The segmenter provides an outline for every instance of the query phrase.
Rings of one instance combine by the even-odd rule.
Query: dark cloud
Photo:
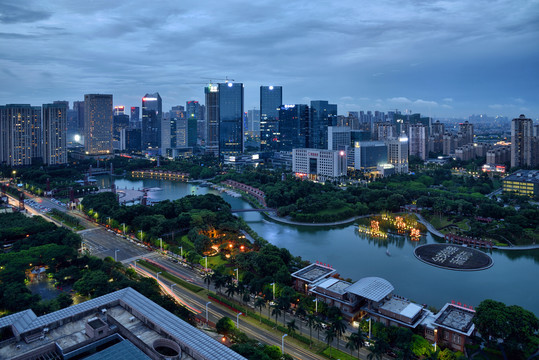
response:
[[[23,23],[29,23],[36,22],[47,19],[52,15],[49,12],[36,10],[29,8],[25,8],[12,4],[8,4],[4,1],[0,1],[0,23],[8,24]]]

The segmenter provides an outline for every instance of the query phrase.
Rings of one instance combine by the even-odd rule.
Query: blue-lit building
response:
[[[237,155],[243,153],[243,126],[244,104],[244,88],[242,83],[227,82],[218,84],[218,96],[219,100],[218,105],[219,118],[218,131],[218,149],[219,157],[230,155]]]
[[[337,126],[337,104],[330,104],[326,101],[319,100],[317,101],[311,101],[310,118],[309,144],[308,146],[312,148],[324,149],[328,149],[328,126]]]
[[[219,150],[219,84],[210,84],[205,87],[205,110],[206,126],[205,145],[206,153],[218,156]]]
[[[279,114],[278,131],[276,134],[274,143],[277,151],[292,151],[293,148],[303,148],[307,147],[308,140],[309,120],[309,109],[308,105],[299,104],[295,105],[283,105],[279,107]]]
[[[282,97],[282,86],[260,86],[260,135],[261,151],[273,151],[277,150],[278,144],[278,138],[277,134],[279,125],[279,107],[283,104]]]
[[[142,127],[141,131],[142,141],[142,150],[151,149],[158,149],[161,145],[162,117],[162,100],[158,92],[153,94],[146,94],[142,99]]]

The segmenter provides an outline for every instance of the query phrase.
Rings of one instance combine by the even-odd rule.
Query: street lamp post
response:
[[[238,283],[239,281],[239,275],[238,268],[234,269],[234,271],[236,272],[236,276]]]
[[[140,233],[140,239],[142,243],[143,237],[143,233],[141,228]]]
[[[275,283],[276,282],[272,283],[269,285],[273,285],[273,299],[275,299]]]
[[[117,252],[121,250],[117,249],[116,248],[114,255],[115,262],[117,262]]]
[[[236,326],[238,330],[239,328],[239,316],[243,314],[241,312],[237,314],[237,321]]]
[[[369,320],[369,332],[368,336],[370,340],[371,336],[371,318],[369,318],[368,322]]]
[[[160,244],[160,248],[161,252],[163,252],[162,239],[163,238],[159,238]]]
[[[205,261],[205,271],[209,270],[208,269],[207,260],[207,256],[204,257]]]
[[[282,337],[282,346],[281,351],[282,349],[282,353],[284,356],[284,339],[287,335],[288,337],[288,334],[284,334]]]
[[[312,301],[315,302],[315,311],[317,314],[318,310],[318,305],[317,307],[318,301],[317,300],[319,299],[315,298],[316,299]]]
[[[206,309],[206,326],[208,323],[208,305],[212,303],[211,302],[207,302],[205,305]]]
[[[123,234],[125,237],[126,228],[125,227],[125,223],[122,223],[123,229]]]
[[[180,255],[182,258],[183,260],[183,246],[180,246]]]
[[[156,276],[157,281],[159,281],[159,274],[162,272],[158,272],[157,271]]]

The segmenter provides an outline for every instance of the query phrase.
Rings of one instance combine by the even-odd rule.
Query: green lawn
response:
[[[330,349],[328,346],[321,354],[330,359],[351,360],[357,360],[357,357],[353,356],[350,356],[350,354],[339,350],[332,347],[331,350],[331,358],[330,355]],[[357,351],[352,352],[356,354],[357,354]]]
[[[229,263],[227,260],[223,260],[220,255],[218,255],[216,256],[208,257],[208,265],[209,267],[214,269],[221,265],[225,265]],[[205,264],[205,260],[201,260],[201,265],[204,266]]]

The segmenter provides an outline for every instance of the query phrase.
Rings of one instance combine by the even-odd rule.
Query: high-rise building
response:
[[[421,124],[411,124],[408,128],[409,150],[409,154],[412,155],[417,156],[423,160],[426,160],[428,156],[427,149],[427,127]]]
[[[309,107],[306,105],[297,104],[299,105],[283,105],[279,107],[278,126],[274,131],[274,138],[271,139],[271,143],[274,150],[283,151],[292,151],[293,148],[305,148],[307,144],[307,133],[309,129]]]
[[[188,146],[193,147],[197,145],[198,141],[205,138],[205,125],[204,116],[200,113],[202,112],[202,108],[198,101],[191,100],[186,102],[186,114],[188,122]]]
[[[364,171],[372,171],[377,169],[377,166],[388,162],[388,145],[382,141],[361,141],[354,143],[353,154],[354,159],[353,168]]]
[[[86,94],[84,107],[85,143],[85,153],[91,155],[109,154],[113,152],[113,96],[110,94]]]
[[[138,107],[131,107],[130,110],[130,121],[133,127],[133,124],[138,124],[140,121],[140,108]]]
[[[114,106],[113,113],[114,116],[119,115],[124,115],[125,113],[125,106],[121,105],[117,105],[119,106]]]
[[[68,106],[63,102],[56,102],[52,104],[43,104],[42,111],[43,145],[43,162],[50,165],[63,164],[67,163],[67,118]]]
[[[31,165],[42,160],[43,149],[42,142],[41,115],[41,107],[37,107],[26,104],[9,104],[4,106],[0,106],[0,163],[4,163],[11,166]]]
[[[282,86],[260,86],[260,142],[262,151],[275,151],[278,145],[274,142],[277,140],[276,133],[278,132],[279,120],[279,107],[283,105],[282,94]]]
[[[151,94],[146,94],[142,99],[142,146],[143,150],[150,149],[158,149],[161,145],[162,114],[162,100],[158,92]]]
[[[512,119],[511,126],[511,167],[533,166],[535,161],[532,157],[533,152],[532,148],[533,140],[533,123],[532,119],[526,118],[523,114],[516,118]]]
[[[347,156],[346,151],[341,150],[339,151],[319,149],[301,148],[296,148],[292,150],[292,170],[298,178],[307,178],[313,180],[323,181],[336,179],[347,175]]]
[[[113,138],[115,141],[119,141],[120,134],[121,130],[129,127],[130,123],[130,116],[120,112],[117,112],[117,114],[113,115]]]
[[[219,106],[219,88],[218,84],[210,84],[205,87],[205,103],[206,111],[205,115],[206,121],[206,131],[205,142],[206,152],[213,155],[218,156],[219,152],[219,115],[220,111]]]
[[[333,126],[337,125],[337,104],[330,104],[326,101],[319,100],[317,101],[311,101],[310,118],[310,130],[308,139],[310,148],[327,149],[328,145],[327,130],[328,126]]]
[[[219,152],[219,157],[230,155],[237,155],[243,153],[244,142],[243,137],[244,94],[244,87],[242,83],[227,82],[218,84],[219,98],[219,122],[218,126]]]
[[[462,134],[462,143],[459,145],[464,145],[468,144],[473,143],[474,138],[474,134],[473,125],[467,121],[463,122],[465,123],[460,123],[459,126],[459,133]]]
[[[351,131],[350,127],[346,126],[329,126],[328,129],[328,150],[348,150],[351,146]]]
[[[85,102],[83,101],[74,101],[73,104],[73,108],[76,112],[77,124],[77,128],[75,129],[75,133],[82,135],[84,132],[85,127],[84,124],[84,106]]]
[[[388,151],[388,163],[394,166],[396,173],[408,173],[408,139],[405,134],[401,134],[398,139],[392,139],[387,141]]]
[[[247,111],[248,116],[247,114],[248,121],[247,128],[246,130],[254,136],[259,134],[260,132],[260,110],[254,109]]]

